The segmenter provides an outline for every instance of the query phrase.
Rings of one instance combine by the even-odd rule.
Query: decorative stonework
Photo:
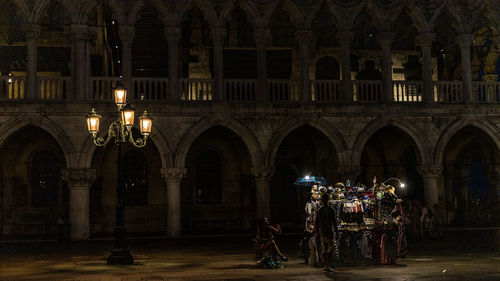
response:
[[[382,48],[386,47],[390,48],[390,47],[396,38],[396,34],[393,32],[382,32],[378,34],[377,33],[376,39],[379,44]]]
[[[426,177],[437,177],[441,175],[443,171],[442,166],[440,165],[423,165],[417,167],[417,171],[425,178]]]
[[[461,49],[470,49],[475,38],[475,34],[462,34],[458,36],[457,37],[457,43]]]
[[[214,44],[217,42],[222,43],[224,40],[227,32],[225,27],[212,27],[210,30],[210,34]]]
[[[92,169],[65,169],[67,170],[62,170],[62,180],[68,183],[70,189],[75,188],[88,188],[92,184],[96,177],[96,170]]]
[[[36,40],[38,39],[40,34],[41,28],[39,24],[28,24],[23,26],[23,32],[27,41]]]
[[[162,178],[166,181],[181,181],[183,177],[184,178],[187,173],[187,169],[185,168],[162,168],[161,170],[161,174]]]
[[[122,42],[132,42],[135,36],[135,27],[133,26],[120,26],[119,29],[119,36]]]
[[[357,177],[361,172],[361,167],[359,166],[339,166],[337,171],[340,177],[340,180],[348,180],[346,179],[353,180],[357,178]]]
[[[176,44],[178,43],[182,36],[182,32],[180,27],[178,26],[169,26],[165,27],[165,36],[168,42],[171,44],[173,43]]]
[[[272,41],[272,38],[271,33],[269,28],[256,28],[258,29],[254,29],[254,37],[256,44],[257,47],[262,46],[264,47],[269,45]]]
[[[431,47],[434,40],[435,40],[436,36],[436,34],[434,33],[420,33],[422,34],[418,34],[415,39],[415,45],[423,47]]]
[[[254,175],[256,183],[257,182],[269,182],[274,173],[275,172],[273,167],[268,167],[264,166],[262,167],[252,167],[252,174]]]

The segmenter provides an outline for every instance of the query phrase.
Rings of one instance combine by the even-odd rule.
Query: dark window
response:
[[[148,169],[147,164],[147,159],[145,155],[141,151],[137,150],[131,150],[126,153],[123,158],[123,174],[125,190],[124,193],[124,201],[125,205],[148,205],[147,195],[148,197],[148,188],[147,173]]]
[[[31,206],[35,208],[58,207],[60,170],[59,164],[55,153],[47,150],[43,150],[36,153],[33,158],[31,164]]]
[[[292,54],[291,50],[269,50],[266,52],[267,60],[267,78],[272,79],[290,79],[292,71]]]
[[[324,57],[320,59],[319,59],[316,64],[316,79],[331,79],[338,80],[340,76],[339,64],[338,63],[334,58],[330,57]]]
[[[224,49],[224,78],[235,79],[255,79],[257,76],[257,61],[256,52],[252,50],[238,50]]]
[[[201,152],[198,156],[196,170],[196,177],[197,181],[196,190],[196,202],[199,204],[214,204],[221,203],[221,160],[219,155],[215,150],[208,149]]]

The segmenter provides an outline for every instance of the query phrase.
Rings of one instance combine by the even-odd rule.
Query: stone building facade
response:
[[[113,88],[121,81],[129,90],[129,101],[141,111],[147,108],[154,118],[153,131],[144,150],[124,147],[127,191],[126,225],[129,231],[176,236],[189,233],[214,233],[252,230],[255,219],[266,215],[292,229],[300,228],[306,190],[292,186],[293,180],[307,173],[319,173],[332,182],[348,179],[367,184],[375,177],[382,179],[397,177],[406,180],[408,189],[398,191],[408,199],[422,200],[429,206],[440,205],[448,224],[487,225],[497,223],[500,192],[500,82],[500,10],[495,0],[462,1],[458,0],[248,0],[52,1],[7,0],[0,3],[4,19],[1,28],[0,127],[0,230],[3,236],[56,234],[58,221],[71,222],[71,239],[78,240],[113,232],[116,176],[116,147],[96,148],[87,132],[85,116],[92,106],[103,117],[100,136],[117,115],[111,96]]]

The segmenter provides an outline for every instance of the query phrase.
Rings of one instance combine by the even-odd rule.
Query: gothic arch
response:
[[[30,12],[29,3],[26,2],[26,0],[10,0],[10,2],[14,4],[16,7],[18,11],[20,11],[21,14],[23,18],[24,22],[28,22],[30,19]]]
[[[256,137],[248,128],[238,121],[230,117],[220,117],[216,116],[216,117],[205,118],[189,129],[180,140],[176,151],[174,167],[185,167],[185,162],[189,149],[198,136],[212,127],[217,126],[221,126],[231,130],[239,137],[240,137],[247,147],[249,151],[253,166],[261,166],[263,163],[262,154],[262,150]]]
[[[456,121],[449,125],[446,129],[441,135],[437,143],[436,148],[434,154],[435,163],[442,163],[445,150],[446,146],[453,136],[459,131],[463,128],[467,126],[473,126],[481,130],[489,136],[493,141],[496,145],[498,150],[500,150],[500,132],[498,127],[493,123],[483,119],[475,118],[463,118]]]
[[[239,7],[246,13],[248,20],[254,24],[255,26],[255,21],[260,17],[259,13],[257,9],[252,2],[248,1],[234,0],[233,1],[225,6],[221,13],[221,18],[225,20],[227,20],[230,16],[233,10],[234,10],[238,7]]]
[[[409,135],[416,145],[418,150],[417,154],[420,158],[421,164],[427,164],[431,163],[432,158],[430,155],[430,147],[423,133],[412,123],[406,120],[398,118],[398,119],[390,117],[382,117],[376,119],[367,125],[357,136],[352,149],[352,161],[354,165],[359,165],[361,161],[361,155],[364,147],[371,136],[379,130],[390,125],[397,127]]]
[[[210,24],[211,27],[217,25],[218,23],[219,18],[214,8],[209,1],[205,0],[193,0],[189,1],[186,1],[184,7],[183,7],[179,10],[179,14],[183,15],[184,16],[191,8],[195,6],[197,7],[202,11],[203,15],[205,21]]]
[[[349,165],[349,161],[347,153],[348,148],[343,137],[333,125],[324,119],[318,118],[293,118],[285,123],[276,130],[269,143],[267,148],[266,159],[266,166],[273,166],[279,146],[285,138],[287,136],[294,130],[305,125],[315,128],[324,134],[330,141],[336,150],[339,166]]]
[[[27,115],[29,116],[14,117],[10,119],[6,122],[0,126],[0,144],[3,144],[8,137],[17,131],[29,125],[33,125],[38,127],[44,130],[50,134],[56,141],[59,145],[64,154],[66,164],[68,168],[77,167],[77,159],[75,159],[75,151],[74,146],[70,139],[61,127],[55,122],[46,117],[31,115]]]
[[[46,10],[54,2],[59,2],[70,15],[71,15],[72,23],[77,24],[82,24],[83,22],[78,21],[78,16],[80,11],[75,7],[72,1],[66,0],[40,0],[42,1],[37,1],[32,11],[32,17],[31,19],[33,23],[39,23],[43,17]]]
[[[152,141],[158,150],[160,154],[162,168],[171,167],[172,160],[171,155],[171,151],[167,142],[165,138],[157,128],[153,126],[152,131],[148,138],[148,141]],[[91,167],[92,161],[95,151],[97,147],[93,142],[92,138],[89,136],[84,142],[80,152],[79,167],[86,168]],[[109,118],[100,124],[101,128],[108,128],[109,126],[116,119]],[[105,137],[107,133],[107,130],[102,130],[98,136]]]
[[[276,10],[281,6],[285,11],[289,14],[290,20],[294,26],[298,29],[303,29],[304,27],[304,17],[301,12],[299,8],[294,5],[290,0],[279,0],[275,2],[274,2],[265,13],[263,17],[264,18],[264,22],[269,23],[271,22],[271,18]]]

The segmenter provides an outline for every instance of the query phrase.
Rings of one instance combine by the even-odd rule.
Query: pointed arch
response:
[[[352,149],[353,152],[352,157],[352,161],[354,165],[360,165],[362,152],[366,144],[374,133],[387,126],[393,126],[400,129],[410,136],[410,137],[414,142],[417,148],[417,153],[420,158],[420,164],[430,164],[432,160],[430,146],[426,140],[426,138],[422,132],[411,122],[405,119],[389,117],[380,117],[369,123],[357,136]]]
[[[27,0],[10,0],[17,8],[18,10],[21,14],[25,23],[30,21],[30,6]]]
[[[219,18],[217,15],[217,13],[214,8],[213,5],[211,5],[209,1],[205,0],[193,0],[189,1],[186,1],[184,6],[179,10],[179,14],[183,15],[183,16],[192,8],[196,6],[197,7],[202,11],[204,19],[211,25],[209,26],[216,26],[218,22]]]
[[[496,145],[498,150],[500,151],[500,129],[494,123],[484,119],[476,118],[462,118],[450,124],[446,129],[441,135],[437,143],[436,147],[434,151],[434,155],[435,163],[442,163],[446,147],[449,142],[454,135],[459,131],[465,127],[470,126],[476,127],[481,130],[489,136],[493,141]]]
[[[163,168],[171,167],[172,161],[172,154],[169,146],[165,138],[162,134],[157,128],[153,126],[152,131],[148,138],[148,141],[152,141],[158,150],[160,154],[161,163]],[[87,168],[91,167],[95,151],[97,147],[93,142],[92,138],[89,136],[84,142],[81,148],[80,153],[79,165],[83,168]],[[111,123],[116,120],[112,118],[108,118],[101,123],[102,128],[108,128]],[[98,137],[105,137],[107,133],[107,130],[102,130]]]
[[[318,130],[324,134],[330,141],[335,148],[340,166],[344,166],[349,164],[348,149],[344,138],[332,124],[321,118],[292,118],[283,124],[280,128],[275,131],[268,144],[266,156],[266,166],[273,166],[279,146],[282,142],[291,132],[300,127],[305,126],[309,126]]]
[[[258,9],[255,6],[251,1],[233,0],[230,3],[226,4],[224,8],[221,13],[220,17],[226,21],[234,10],[239,7],[244,11],[247,16],[248,20],[254,24],[255,25],[254,21],[260,17]]]
[[[71,15],[72,23],[78,24],[82,23],[74,20],[76,20],[75,16],[79,15],[79,11],[76,7],[72,1],[66,0],[40,0],[42,1],[37,1],[32,10],[32,15],[31,19],[33,23],[39,23],[42,19],[47,8],[51,6],[53,4],[52,3],[56,2],[60,3],[69,14]]]
[[[70,168],[77,167],[77,162],[76,155],[73,143],[61,127],[54,121],[46,117],[34,115],[26,115],[28,116],[14,117],[12,118],[0,126],[0,144],[3,144],[7,138],[20,129],[29,125],[33,125],[47,132],[56,140],[64,154],[67,167]]]
[[[271,22],[271,18],[275,12],[279,7],[282,7],[288,14],[290,18],[290,20],[294,25],[297,29],[304,29],[304,17],[300,9],[289,0],[279,0],[275,2],[274,1],[273,5],[270,5],[263,17],[264,18],[264,22],[268,23]]]
[[[262,150],[256,137],[248,128],[234,118],[228,117],[215,116],[213,117],[205,118],[193,126],[187,131],[179,142],[176,152],[175,158],[174,167],[185,167],[185,163],[188,152],[192,144],[198,137],[200,135],[207,130],[215,126],[221,126],[231,130],[239,137],[240,137],[247,147],[248,151],[249,151],[253,166],[261,166],[263,163]]]

